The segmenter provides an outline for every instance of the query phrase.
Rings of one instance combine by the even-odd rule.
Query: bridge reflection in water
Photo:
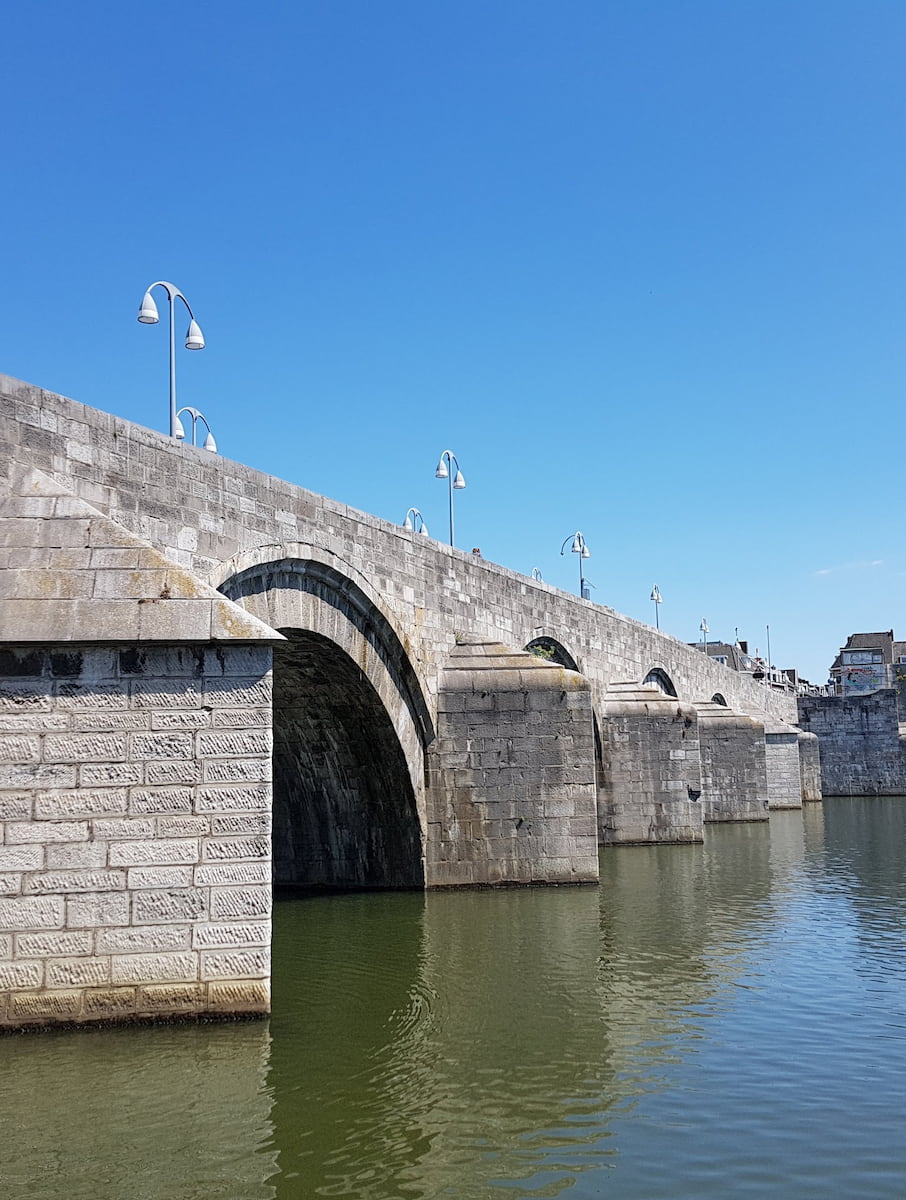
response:
[[[354,1197],[358,1200],[618,1195],[622,1198],[762,1195],[901,1197],[906,1179],[906,1155],[898,1131],[906,1093],[906,892],[900,850],[906,830],[906,800],[827,801],[824,810],[774,814],[769,824],[716,828],[704,846],[639,848],[602,854],[602,888],[332,895],[278,902],[275,925],[275,1010],[268,1023],[66,1034],[4,1040],[3,1195],[18,1197],[243,1198]]]

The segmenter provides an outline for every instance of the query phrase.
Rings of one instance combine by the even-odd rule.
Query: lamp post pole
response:
[[[590,598],[583,571],[583,560],[591,557],[584,536],[579,530],[565,539],[561,548],[561,557],[565,552],[566,544],[572,539],[571,552],[578,554],[579,558],[579,580],[580,584],[579,593],[581,598],[586,599]]]
[[[176,402],[175,313],[175,300],[180,298],[188,311],[190,322],[186,336],[185,347],[190,350],[201,350],[205,347],[204,337],[187,299],[175,285],[166,281],[156,281],[147,288],[138,315],[138,322],[145,324],[156,324],[159,320],[158,309],[151,293],[155,287],[162,287],[167,295],[169,306],[169,377],[170,399],[170,437],[179,438],[179,423]]]
[[[702,633],[704,653],[707,655],[707,645],[708,647],[707,635],[709,631],[709,627],[706,619],[704,616],[701,622],[700,629]]]
[[[454,547],[454,513],[453,490],[462,490],[467,486],[455,454],[449,450],[444,450],[439,460],[434,476],[439,479],[448,479],[449,485],[449,518],[450,546]]]
[[[662,602],[662,597],[659,591],[657,584],[654,584],[651,592],[650,599],[654,604],[656,620],[656,629],[659,629],[659,607]]]

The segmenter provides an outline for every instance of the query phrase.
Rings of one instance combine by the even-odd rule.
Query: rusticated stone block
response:
[[[157,925],[153,926],[131,926],[113,929],[98,930],[97,936],[97,953],[102,954],[143,953],[186,950],[191,949],[191,932],[188,926]]]
[[[195,867],[194,872],[195,883],[198,887],[250,884],[271,884],[271,865],[267,862],[230,862],[221,864],[206,864]]]
[[[223,923],[194,925],[192,933],[192,944],[195,949],[227,948],[249,946],[268,946],[270,942],[270,922],[246,923]]]
[[[61,896],[51,897],[28,897],[5,899],[0,899],[0,930],[25,931],[59,928],[64,924],[64,902]]]
[[[129,923],[130,896],[125,892],[78,895],[66,900],[66,925],[70,928],[92,928],[125,925]]]
[[[211,917],[214,921],[269,917],[271,910],[272,899],[270,886],[249,886],[232,888],[211,888]]]
[[[129,1015],[136,1010],[136,988],[131,987],[90,989],[84,992],[84,1013],[86,1017],[97,1019],[112,1020]]]
[[[0,962],[0,991],[20,989],[37,988],[42,985],[44,972],[44,963],[37,961],[19,961],[17,962]]]
[[[186,1013],[198,1011],[205,1007],[206,989],[204,985],[199,983],[170,983],[161,985],[150,985],[139,988],[136,1004],[136,1011],[155,1013]]]
[[[112,787],[95,790],[90,787],[83,787],[77,790],[55,791],[40,791],[35,794],[34,813],[36,818],[42,820],[65,821],[65,818],[103,816],[125,813],[128,793],[125,788]]]
[[[205,980],[227,979],[233,980],[245,977],[260,977],[269,975],[270,963],[270,953],[265,947],[245,950],[201,951],[201,977]]]
[[[110,958],[100,958],[80,957],[65,959],[50,959],[46,965],[46,986],[54,988],[61,988],[95,986],[109,982],[110,970]]]
[[[117,842],[110,846],[109,859],[111,866],[189,864],[197,861],[199,857],[199,844],[197,839],[152,839],[142,842]]]
[[[86,930],[77,931],[61,931],[42,933],[16,934],[16,954],[20,957],[48,958],[91,954],[93,936],[91,932]]]
[[[36,1022],[56,1022],[76,1019],[81,1011],[82,991],[78,991],[50,991],[13,993],[9,1005],[9,1021],[13,1024],[22,1024]]]
[[[216,812],[223,813],[268,810],[270,801],[268,788],[263,786],[226,786],[222,787],[200,787],[196,794],[196,810],[200,812]]]
[[[98,893],[126,890],[126,871],[108,870],[58,870],[30,874],[24,879],[23,890],[24,894],[45,895],[55,895],[84,892]]]
[[[189,865],[169,866],[133,867],[127,869],[127,886],[130,891],[155,888],[186,888],[191,887],[193,880],[193,867]]]
[[[186,787],[157,787],[153,788],[132,788],[129,797],[129,813],[141,816],[155,814],[192,813],[193,791]]]
[[[162,982],[194,981],[198,976],[198,956],[191,952],[163,952],[148,954],[114,955],[111,959],[111,982],[119,984],[145,984],[151,981]]]
[[[211,981],[208,985],[208,995],[207,1008],[211,1011],[258,1013],[264,1014],[270,1012],[270,988],[267,980],[244,980],[235,982]]]
[[[204,916],[206,906],[204,893],[193,888],[179,889],[161,889],[135,893],[133,899],[134,920],[136,924],[177,924],[183,922],[193,922]]]

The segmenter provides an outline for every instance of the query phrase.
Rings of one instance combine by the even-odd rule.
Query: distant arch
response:
[[[729,707],[726,699],[721,693],[717,692],[712,697],[710,702],[715,703],[725,707]]]
[[[655,667],[650,670],[643,680],[643,684],[657,686],[664,694],[677,699],[677,691],[671,679],[664,669],[659,667]]]
[[[531,639],[524,648],[528,651],[548,661],[570,670],[580,671],[576,661],[560,642],[553,638],[543,635]]]

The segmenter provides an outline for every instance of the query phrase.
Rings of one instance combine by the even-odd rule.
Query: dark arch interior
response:
[[[526,650],[546,660],[568,669],[577,671],[578,667],[575,661],[562,645],[553,638],[543,636],[534,639],[525,646]]]
[[[654,668],[648,672],[642,684],[652,684],[656,686],[667,695],[676,698],[677,694],[675,687],[671,679],[663,669],[659,668]]]
[[[722,694],[718,692],[713,695],[711,699],[712,703],[716,703],[723,706],[727,707],[728,706],[727,702],[725,698]]]
[[[274,649],[274,806],[273,823],[275,884],[342,889],[422,887],[424,882],[419,820],[407,765],[391,720],[368,678],[342,650],[319,634],[283,629],[288,640]]]

